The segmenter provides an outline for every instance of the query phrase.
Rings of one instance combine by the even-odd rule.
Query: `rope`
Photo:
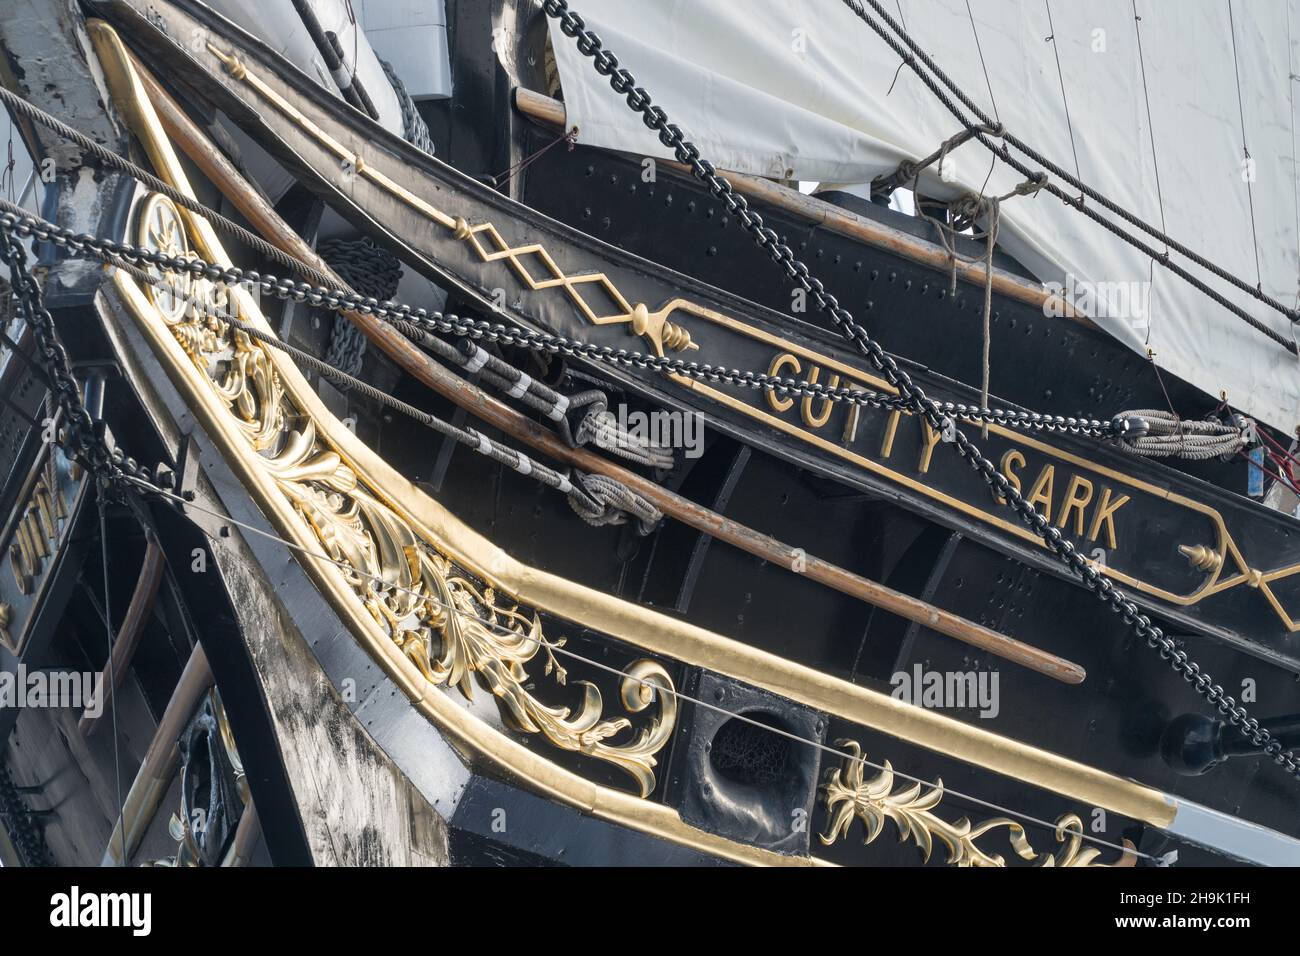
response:
[[[353,285],[373,293],[367,300],[376,304],[393,296],[402,271],[399,261],[364,237],[360,243],[326,239],[321,245],[322,258],[333,252],[339,271],[352,275],[343,282],[288,254],[125,159],[89,139],[57,119],[0,86],[0,101],[75,143],[108,166],[126,174],[200,216],[270,260],[284,266],[322,288],[355,295]],[[541,399],[524,397],[525,402],[560,423],[562,435],[571,445],[583,443],[574,434],[591,434],[607,437],[612,444],[606,448],[626,458],[656,467],[670,467],[672,463],[664,454],[622,432],[611,433],[608,427],[573,429],[564,414],[566,409],[581,406],[534,381],[528,388]],[[341,315],[335,321],[328,356],[332,363],[351,375],[359,371],[366,344],[363,333]],[[493,374],[484,374],[484,380],[517,398],[513,390],[521,381],[531,381],[527,375],[492,356]],[[443,357],[465,365],[455,349],[409,326],[393,323],[408,336],[433,348]],[[27,213],[16,205],[0,199],[5,210],[22,218]],[[109,257],[105,260],[122,267],[122,260]],[[556,141],[572,142],[573,133]],[[375,251],[361,253],[362,243]],[[411,128],[420,147],[418,128]]]
[[[561,654],[637,683],[652,692],[670,693],[676,698],[767,730],[774,730],[749,715],[735,713],[708,702],[682,694],[674,688],[648,684],[646,680],[601,662],[586,658],[564,647],[562,642],[551,643],[538,636],[517,634],[503,627],[500,622],[479,617],[475,609],[456,608],[427,593],[407,589],[332,556],[296,544],[267,531],[212,510],[160,487],[154,476],[117,448],[104,452],[120,467],[110,474],[100,471],[115,485],[123,488],[128,485],[218,518],[263,537],[282,543],[286,548],[318,558],[387,589],[405,592],[419,599],[441,605],[445,611],[466,614],[513,639],[531,641],[553,653]],[[0,220],[0,249],[11,270],[11,282],[19,293],[24,316],[35,326],[49,326],[53,346],[43,352],[48,364],[47,377],[63,380],[71,377],[71,366],[43,303],[41,290],[27,271],[24,247],[15,240],[16,225],[6,216]],[[866,760],[860,753],[850,752],[776,728],[774,732],[823,752],[865,765],[937,791],[941,786]],[[17,804],[22,820],[30,826],[32,814],[17,799],[9,800],[13,788],[0,754],[0,812],[10,819],[9,808]],[[1051,831],[1060,829],[1056,824],[947,788],[950,795],[1020,818]],[[78,460],[94,458],[86,453],[85,437],[70,427],[64,435],[65,447]],[[1130,846],[1117,846],[1085,832],[1078,835],[1082,839],[1141,857],[1149,856]],[[92,440],[103,445],[103,429],[91,426]],[[82,415],[74,413],[68,417],[78,420]],[[83,404],[73,412],[86,412]]]
[[[206,263],[196,267],[122,243],[113,243],[85,233],[78,234],[31,215],[20,207],[0,198],[0,209],[19,234],[57,243],[77,252],[87,251],[107,262],[114,250],[128,252],[135,261],[146,261],[220,281],[222,276],[234,277],[230,283],[253,282],[268,293],[301,301],[324,302],[329,308],[372,314],[412,336],[410,321],[435,323],[439,331],[595,361],[766,390],[784,397],[810,398],[900,410],[907,404],[896,396],[776,377],[604,346],[595,346],[553,335],[528,331],[397,305],[398,317],[375,300],[360,297],[329,275],[271,245],[215,211],[179,192],[138,166],[100,146],[44,111],[0,87],[0,100],[75,143],[110,167],[124,172],[200,216],[261,254],[311,281],[315,287],[284,288],[281,280],[235,269],[223,270]],[[1011,409],[979,409],[949,401],[942,406],[947,414],[966,421],[984,421],[1009,427],[1110,438],[1119,432],[1113,422]]]
[[[596,526],[624,524],[630,516],[637,520],[639,533],[644,536],[652,533],[664,516],[656,507],[615,479],[600,474],[575,474],[575,492],[569,494],[568,501],[573,510],[589,524]]]
[[[983,218],[986,222],[982,321],[981,410],[988,410],[990,390],[992,290],[993,284],[993,258],[1000,225],[1001,202],[1014,197],[1034,195],[1047,184],[1045,175],[1039,174],[1001,196],[991,197],[969,193],[947,204],[950,219],[946,224],[927,214],[919,198],[916,204],[917,213],[935,228],[948,256],[950,265],[950,295],[956,295],[957,260],[969,263],[974,261],[958,254],[955,235],[971,228]],[[937,154],[940,167],[956,136],[943,143]],[[919,168],[914,172],[913,185],[914,194],[919,186]],[[988,438],[987,422],[981,428],[982,437]]]
[[[482,178],[495,189],[499,189],[504,186],[512,179],[547,153],[560,143],[567,143],[569,152],[573,151],[577,139],[578,129],[576,125],[568,132],[552,140],[517,162],[501,173],[494,175],[487,175]]]
[[[298,544],[274,533],[198,504],[138,478],[129,479],[146,493],[159,496],[281,545],[290,551],[310,556],[335,566],[355,577],[372,581],[380,587],[426,601],[447,611],[470,617],[489,629],[513,640],[532,643],[540,648],[658,692],[666,693],[679,700],[775,734],[823,753],[862,765],[934,791],[940,790],[940,785],[870,760],[858,753],[791,732],[764,722],[751,714],[732,711],[717,704],[646,680],[609,664],[583,655],[558,642],[552,643],[539,636],[512,632],[498,621],[483,617],[470,610],[444,602],[436,595],[403,587],[343,560]],[[948,795],[1005,815],[1015,817],[1051,832],[1058,830],[1058,824],[983,799],[944,785],[941,790]],[[1078,834],[1083,840],[1147,860],[1158,859],[1134,847],[1116,844],[1086,832]],[[201,532],[212,537],[212,533],[200,526]]]
[[[107,530],[105,485],[101,482],[97,486],[97,505],[100,535],[104,598],[104,614],[106,637],[107,663],[109,678],[110,707],[113,732],[113,763],[118,814],[116,825],[121,834],[121,857],[120,866],[125,867],[129,865],[124,818],[124,804],[121,779],[120,740],[117,710],[117,700],[120,695],[116,691],[118,679],[115,670],[114,652],[115,636],[113,631],[109,566],[110,553]]]
[[[377,246],[368,236],[358,240],[334,238],[322,240],[317,246],[317,252],[348,287],[370,297],[385,301],[395,296],[402,276],[401,262],[387,250]],[[326,360],[345,372],[354,375],[360,371],[368,340],[358,326],[337,312],[333,317],[333,325]]]
[[[871,184],[871,193],[874,198],[886,197],[896,189],[911,182],[915,192],[915,182],[921,171],[938,162],[942,174],[943,161],[950,151],[957,148],[974,137],[979,130],[995,136],[1001,135],[1001,124],[992,124],[974,128],[965,128],[944,141],[938,149],[919,161],[902,160],[893,173],[877,177]]]
[[[1129,435],[1117,440],[1117,444],[1122,450],[1145,457],[1177,456],[1188,460],[1203,460],[1234,453],[1246,447],[1247,442],[1241,429],[1218,421],[1183,419],[1171,412],[1155,409],[1143,409],[1124,413],[1128,417],[1139,421],[1143,424]]]
[[[160,193],[178,205],[209,220],[213,226],[225,232],[265,258],[300,275],[313,283],[332,289],[340,289],[337,281],[282,251],[236,223],[217,213],[138,166],[95,142],[61,121],[6,89],[0,85],[0,101],[12,110],[69,140],[108,167],[137,179],[151,190]]]
[[[1253,194],[1253,172],[1247,167],[1252,161],[1249,151],[1246,133],[1239,68],[1235,35],[1235,19],[1232,0],[1228,0],[1227,6],[1230,29],[1231,46],[1233,57],[1234,78],[1239,110],[1239,118],[1243,149],[1243,177],[1246,183],[1248,197],[1249,217],[1254,255],[1257,272],[1257,285],[1262,285],[1262,271],[1260,261]]]
[[[581,444],[589,440],[599,447],[626,459],[648,466],[661,469],[671,468],[676,461],[672,450],[654,444],[648,439],[633,438],[606,409],[593,407],[591,411],[585,415],[576,431],[577,443]]]
[[[974,137],[996,156],[1028,178],[1038,174],[1024,163],[1011,156],[1007,145],[1012,146],[1053,176],[1080,190],[1081,197],[1073,197],[1051,182],[1045,186],[1046,191],[1094,221],[1112,234],[1156,260],[1217,304],[1294,355],[1300,353],[1296,342],[1277,332],[1171,260],[1167,251],[1162,253],[1083,203],[1085,196],[1210,272],[1278,312],[1294,323],[1300,320],[1300,311],[1291,309],[1137,217],[1047,158],[1009,132],[1004,132],[1004,146],[998,147],[982,132]],[[898,37],[891,36],[883,27],[869,16],[859,0],[842,0],[849,9],[893,49],[943,105],[966,127],[974,126],[940,84],[948,90],[983,123],[990,123],[989,118],[934,62],[876,0],[866,1]],[[918,64],[924,65],[934,76],[925,73]]]
[[[389,62],[383,59],[378,59],[397,97],[401,109],[403,124],[403,138],[410,143],[429,155],[434,155],[435,147],[426,123],[419,113],[413,100],[400,77]]]
[[[1044,0],[1045,7],[1049,23],[1049,36],[1045,39],[1052,44],[1054,56],[1062,98],[1065,118],[1077,176],[1081,175],[1074,135],[1059,53],[1059,47],[1056,41],[1054,26],[1050,6],[1050,0]]]
[[[764,222],[689,140],[647,93],[594,32],[586,29],[584,19],[569,9],[567,0],[543,0],[543,10],[593,63],[595,69],[659,137],[660,141],[707,186],[763,250],[767,251],[792,283],[809,293],[842,333],[898,391],[913,413],[922,417],[935,430],[950,429],[956,453],[977,473],[990,490],[1097,599],[1107,605],[1154,652],[1249,739],[1295,780],[1300,780],[1300,756],[1290,750],[1240,704],[1130,599],[1053,524],[1035,509],[988,457],[943,413],[940,404],[927,396],[891,354],[885,351],[794,254],[778,233]]]

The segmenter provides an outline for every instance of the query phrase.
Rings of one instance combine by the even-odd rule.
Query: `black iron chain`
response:
[[[9,268],[11,290],[18,303],[21,314],[32,332],[38,355],[37,360],[48,376],[57,406],[61,414],[62,446],[95,477],[103,490],[120,489],[125,474],[149,480],[153,477],[147,469],[108,444],[101,422],[95,422],[86,407],[67,352],[59,336],[52,316],[44,304],[43,292],[27,267],[27,252],[8,220],[0,220],[0,258]]]
[[[692,361],[603,346],[505,324],[482,321],[360,295],[235,267],[217,267],[198,258],[174,256],[126,243],[75,232],[30,215],[2,211],[0,221],[18,233],[114,264],[121,262],[148,265],[167,272],[185,273],[227,286],[234,285],[336,311],[352,311],[377,317],[410,335],[413,328],[602,363],[766,391],[783,397],[806,398],[907,412],[912,406],[899,396],[872,391],[838,387]],[[1098,439],[1124,438],[1141,430],[1141,423],[1127,416],[1108,420],[1046,414],[1018,409],[981,407],[946,401],[938,405],[946,416],[954,419],[1032,431],[1067,434]]]
[[[1111,607],[1149,647],[1252,742],[1299,779],[1300,760],[1274,737],[1155,624],[1042,515],[1034,509],[1002,473],[944,413],[941,405],[928,397],[868,333],[779,238],[717,172],[651,98],[627,69],[619,67],[617,56],[603,49],[602,41],[568,5],[567,0],[544,0],[542,7],[610,83],[680,162],[688,167],[782,268],[789,279],[810,294],[846,337],[898,391],[906,406],[936,429],[949,434],[959,454],[1022,521],[1102,601]]]

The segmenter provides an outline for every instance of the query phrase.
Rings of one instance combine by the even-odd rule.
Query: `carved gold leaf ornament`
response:
[[[165,310],[160,303],[172,304],[169,290],[145,289],[166,325],[214,393],[222,400],[279,490],[309,528],[372,619],[432,685],[455,688],[472,699],[475,679],[493,693],[506,723],[522,733],[543,735],[552,745],[613,764],[632,776],[642,797],[654,790],[656,755],[668,741],[676,724],[677,704],[671,677],[660,664],[644,659],[633,664],[622,678],[620,700],[629,713],[640,713],[657,701],[658,713],[626,742],[611,742],[633,728],[627,717],[606,718],[600,688],[585,680],[572,685],[580,697],[576,706],[548,705],[533,695],[528,665],[544,652],[543,675],[564,686],[568,677],[554,655],[565,641],[546,637],[540,617],[505,600],[492,588],[477,584],[415,532],[409,523],[374,495],[319,433],[314,422],[292,404],[266,346],[212,313],[231,314],[243,322],[243,299],[201,279],[191,282],[182,309]],[[142,227],[143,244],[162,250],[157,237],[164,237],[170,255],[190,255],[184,233]],[[166,209],[183,221],[166,197],[150,196],[141,208],[147,222],[168,220]]]
[[[918,781],[895,789],[895,773],[886,759],[877,775],[867,780],[859,743],[841,739],[836,745],[848,752],[841,767],[832,770],[823,789],[828,811],[827,831],[818,838],[827,847],[848,834],[855,820],[861,820],[865,829],[864,844],[871,844],[883,831],[887,820],[895,823],[901,843],[911,839],[921,851],[924,863],[930,860],[936,840],[946,848],[946,864],[961,867],[1006,867],[1006,859],[1000,854],[987,852],[978,845],[981,836],[1002,829],[1017,856],[1040,867],[1094,867],[1131,866],[1135,858],[1128,852],[1116,864],[1099,863],[1100,850],[1083,846],[1083,820],[1070,812],[1056,819],[1055,839],[1061,845],[1055,854],[1039,854],[1031,845],[1023,825],[1006,817],[993,818],[974,826],[965,816],[951,823],[934,812],[945,795],[941,778],[928,788]],[[1124,846],[1133,849],[1127,839]]]

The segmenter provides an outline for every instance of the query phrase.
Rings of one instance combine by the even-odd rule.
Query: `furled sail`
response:
[[[888,11],[973,100],[1031,146],[1125,208],[1292,309],[1300,302],[1300,198],[1297,194],[1292,75],[1297,58],[1292,32],[1300,22],[1291,0],[1098,0],[1085,4],[1016,0],[888,0]],[[925,157],[962,127],[881,38],[841,3],[830,0],[749,0],[742,4],[708,0],[594,0],[578,9],[639,82],[719,167],[771,177],[862,185],[907,159]],[[1300,359],[1146,256],[1047,193],[1002,204],[1001,244],[1046,282],[1057,282],[1113,336],[1217,398],[1288,432],[1300,425]],[[565,37],[553,41],[569,119],[583,143],[658,157],[670,155]],[[1024,179],[972,141],[922,175],[921,192],[944,199],[969,191],[1001,196]],[[1173,260],[1286,338],[1294,337],[1290,319],[1174,253]],[[1159,252],[1162,242],[1143,236]]]

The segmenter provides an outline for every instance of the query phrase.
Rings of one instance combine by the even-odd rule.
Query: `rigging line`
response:
[[[901,62],[896,70],[890,85],[885,95],[889,96],[895,86],[905,64]],[[906,23],[901,4],[901,0],[896,0],[896,5],[898,9],[900,19],[906,29]]]
[[[107,663],[110,686],[108,690],[113,732],[113,756],[116,791],[119,814],[116,827],[121,834],[121,867],[128,866],[121,777],[119,735],[117,716],[117,699],[119,695],[115,691],[117,681],[114,658],[114,636],[112,624],[111,599],[109,572],[109,552],[107,534],[105,491],[103,482],[97,481],[97,498],[101,543],[101,558],[103,569],[104,606],[107,643]],[[101,694],[105,692],[101,687]]]
[[[1278,471],[1270,471],[1264,463],[1256,461],[1243,451],[1238,450],[1237,455],[1249,463],[1249,466],[1257,469],[1271,480],[1284,486],[1300,497],[1300,492],[1291,481],[1284,477],[1280,465]],[[1274,456],[1268,455],[1268,459],[1278,462]]]
[[[1001,126],[1000,116],[982,51],[977,28],[969,0],[965,0],[972,31],[993,110],[995,118]],[[996,167],[997,159],[994,155],[990,164],[989,170],[980,189],[980,197],[983,198],[989,182]],[[904,65],[900,63],[900,68]]]
[[[576,469],[571,470],[572,478],[472,428],[461,428],[423,411],[303,350],[257,328],[209,303],[191,299],[189,305],[202,314],[222,322],[232,329],[282,351],[326,378],[407,416],[444,437],[448,437],[496,462],[556,490],[596,511],[611,508],[630,518],[640,519],[644,528],[657,524],[663,515],[642,496],[628,489],[616,479],[587,476]],[[133,266],[119,262],[113,264],[135,278],[161,289],[172,291],[166,283]],[[614,483],[617,500],[607,502],[592,489],[605,482]]]
[[[1243,149],[1243,159],[1242,174],[1247,186],[1249,213],[1255,262],[1257,270],[1257,287],[1262,287],[1262,279],[1255,213],[1253,202],[1253,183],[1255,176],[1255,165],[1248,148],[1244,120],[1244,113],[1237,50],[1235,39],[1235,21],[1232,0],[1227,0],[1236,90],[1239,109],[1239,118]]]
[[[1223,280],[1280,313],[1293,323],[1300,322],[1300,310],[1290,309],[1272,297],[1149,224],[1077,178],[1010,132],[1003,132],[1003,146],[995,145],[989,136],[979,131],[975,136],[985,147],[1023,175],[1032,177],[1036,171],[1010,155],[1009,145],[1101,206]],[[892,36],[869,16],[859,0],[841,0],[845,5],[895,51],[942,104],[968,129],[976,125],[966,117],[940,85],[944,87],[985,124],[991,120],[947,75],[876,0],[865,0],[898,37]],[[1158,253],[1147,243],[1049,181],[1043,188],[1120,239],[1150,256],[1159,258],[1164,266],[1207,297],[1293,354],[1300,353],[1295,341],[1286,338],[1235,304],[1185,269]],[[921,63],[934,75],[923,72]]]
[[[978,32],[969,0],[966,0],[966,6],[976,46],[995,118],[1000,125],[1000,117],[995,96],[992,89],[990,80],[980,42]]]
[[[887,768],[863,757],[777,727],[757,719],[693,697],[674,688],[665,688],[634,676],[613,666],[584,656],[570,649],[528,634],[519,634],[476,614],[467,614],[461,607],[444,602],[434,595],[403,587],[345,561],[291,541],[279,535],[204,506],[131,475],[124,475],[125,479],[151,494],[156,494],[282,545],[286,548],[332,564],[342,570],[370,580],[386,588],[415,597],[453,613],[465,615],[509,638],[533,643],[549,652],[556,653],[659,692],[666,692],[679,700],[699,706],[843,759],[854,761],[881,772]],[[916,777],[891,767],[894,776],[1053,831],[1058,829],[1056,824],[969,794]],[[1092,843],[1146,859],[1156,859],[1152,855],[1090,835],[1085,832],[1082,836]],[[211,539],[212,533],[196,522],[194,526]]]
[[[8,195],[9,201],[16,201],[16,194],[15,190],[16,182],[15,172],[16,168],[16,161],[13,149],[13,140],[14,124],[11,116],[9,126],[7,148],[7,160],[0,180]]]
[[[1066,122],[1075,165],[1076,177],[1081,176],[1080,168],[1070,114],[1059,53],[1059,46],[1056,40],[1050,5],[1050,0],[1044,0],[1046,10],[1049,22],[1049,35],[1046,39],[1052,44],[1062,97]],[[1084,198],[1081,194],[1079,201],[1081,206]]]
[[[1300,262],[1300,170],[1298,170],[1295,113],[1295,85],[1298,78],[1295,72],[1293,53],[1293,42],[1291,22],[1291,0],[1287,0],[1288,84],[1291,134],[1293,149],[1292,159],[1293,169],[1293,191],[1295,211],[1295,225],[1297,249],[1297,261]],[[1300,309],[1300,277],[1297,277],[1296,306]]]
[[[125,158],[113,152],[31,103],[0,85],[0,99],[10,110],[44,126],[61,137],[73,143],[107,167],[130,176],[154,191],[163,195],[178,205],[209,220],[213,227],[225,232],[267,259],[298,274],[316,284],[331,289],[341,288],[337,282],[318,270],[285,253],[259,236],[209,208]]]
[[[1162,231],[1166,230],[1166,221],[1156,147],[1145,64],[1140,28],[1141,17],[1138,13],[1136,6],[1136,0],[1131,0],[1143,88],[1144,100],[1148,123],[1149,138],[1152,151],[1154,169]],[[1168,255],[1168,247],[1166,243],[1166,255]]]
[[[578,127],[574,125],[572,129],[547,143],[498,174],[484,176],[493,187],[499,189],[561,142],[567,142],[569,151],[572,151],[577,140]]]
[[[987,210],[985,242],[985,260],[984,305],[982,313],[981,391],[980,396],[981,409],[989,406],[991,335],[991,309],[993,258],[997,241],[1000,218],[1000,205],[998,200],[986,203],[985,192],[996,167],[997,159],[993,157],[979,192],[979,206]],[[968,16],[998,128],[1002,128],[996,101],[991,85],[970,3],[966,0]],[[956,259],[954,250],[950,250],[952,265],[950,294],[956,294]],[[981,430],[982,437],[987,441],[988,429],[987,423]],[[972,215],[972,228],[976,218]],[[955,249],[956,241],[955,237],[952,245]]]
[[[204,216],[216,227],[226,231],[270,260],[281,264],[327,289],[343,290],[335,280],[278,248],[177,190],[133,163],[106,149],[44,111],[0,86],[0,101],[77,144],[112,168],[122,171],[193,212]],[[1166,256],[1165,264],[1215,301],[1294,354],[1300,354],[1300,348],[1294,339],[1288,340],[1168,261]],[[1141,248],[1146,246],[1080,204],[1078,208],[1116,234]],[[856,0],[845,0],[863,20],[876,29]],[[917,74],[945,103],[950,101],[911,63]],[[1069,203],[1064,194],[1050,182],[1043,187]],[[987,148],[993,149],[991,142],[981,133],[975,134]],[[969,128],[969,122],[955,108],[950,106],[956,116]],[[897,48],[893,41],[881,33],[882,38]],[[1021,168],[1030,176],[1035,175],[1021,164]],[[885,13],[886,20],[893,24],[892,19]],[[913,42],[904,34],[907,43]]]

